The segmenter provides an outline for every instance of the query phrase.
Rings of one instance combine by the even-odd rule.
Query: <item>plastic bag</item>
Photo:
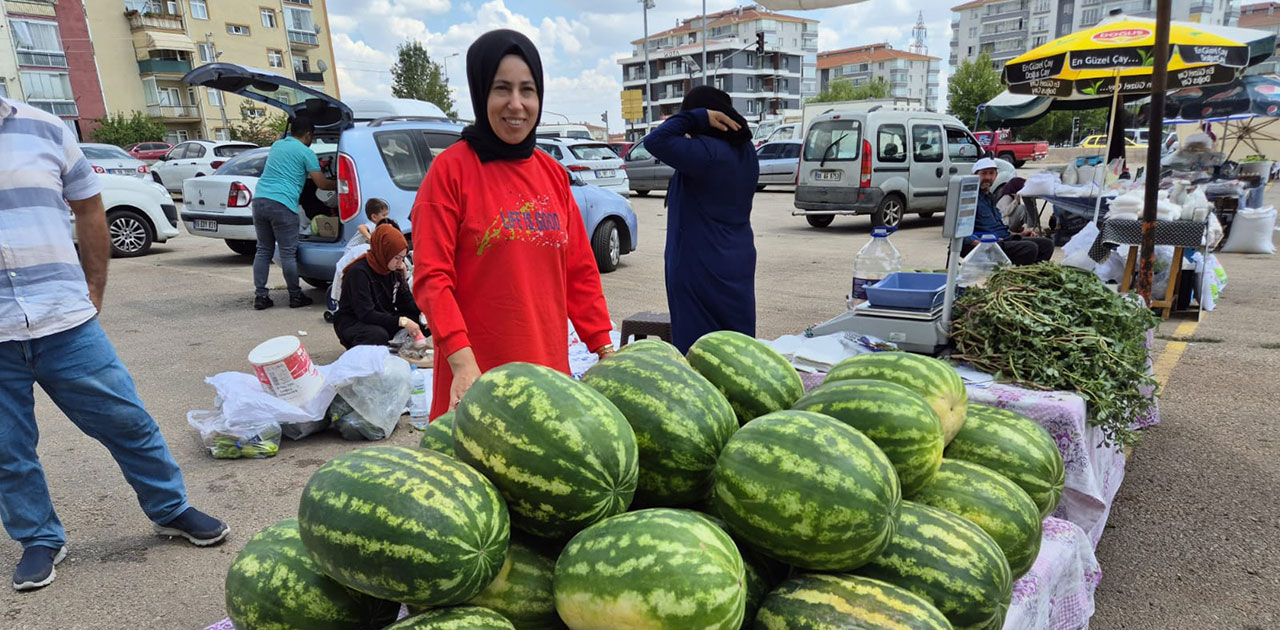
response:
[[[1109,253],[1108,257],[1103,261],[1095,266],[1094,271],[1097,276],[1105,282],[1110,283],[1120,283],[1123,277],[1126,264],[1127,246],[1122,246]]]
[[[279,424],[269,419],[262,419],[256,422],[234,422],[228,418],[219,410],[211,411],[193,411],[188,414],[188,421],[200,434],[202,442],[215,459],[255,459],[272,457],[277,454],[281,440],[282,429]]]
[[[337,388],[337,396],[328,411],[328,416],[345,439],[381,440],[392,434],[405,410],[411,394],[412,386],[410,364],[403,359],[384,352],[385,360],[383,368],[377,372],[352,379]]]
[[[1237,212],[1232,222],[1231,231],[1222,248],[1222,252],[1274,254],[1273,232],[1276,224],[1277,212],[1274,206],[1258,209],[1243,209]]]
[[[1061,178],[1061,184],[1073,186],[1079,183],[1079,177],[1078,168],[1075,162],[1070,162],[1064,169]]]
[[[1063,246],[1063,264],[1079,268],[1088,271],[1092,271],[1096,268],[1096,264],[1088,254],[1099,234],[1099,230],[1095,222],[1090,221]]]
[[[1066,176],[1064,172],[1064,179],[1060,181],[1056,175],[1047,171],[1042,171],[1033,174],[1027,179],[1023,187],[1019,192],[1022,196],[1044,196],[1053,195],[1057,186],[1062,183],[1066,183]],[[1068,168],[1070,172],[1074,172],[1073,167],[1069,166]]]
[[[393,348],[397,349],[397,355],[408,361],[415,362],[420,362],[433,357],[433,347],[428,337],[426,344],[420,346],[415,343],[415,339],[410,334],[407,329],[400,329],[392,339],[389,345]]]

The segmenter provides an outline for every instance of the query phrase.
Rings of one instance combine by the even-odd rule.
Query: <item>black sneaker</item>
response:
[[[183,537],[196,546],[203,547],[216,544],[224,540],[230,532],[229,527],[221,521],[203,513],[193,507],[189,507],[175,519],[164,525],[155,524],[155,530],[157,534],[172,537],[179,536]]]
[[[273,307],[275,305],[269,296],[255,296],[253,305],[255,310],[262,310]]]
[[[65,545],[57,549],[39,544],[25,549],[13,575],[13,588],[18,591],[25,591],[39,589],[53,582],[56,577],[56,571],[55,566],[65,558],[67,549]]]
[[[308,306],[313,304],[313,300],[304,294],[298,294],[290,297],[289,302],[289,308],[298,308]]]

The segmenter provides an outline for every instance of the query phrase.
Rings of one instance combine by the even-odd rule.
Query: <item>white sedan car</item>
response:
[[[192,140],[177,145],[151,167],[154,179],[171,192],[181,192],[185,181],[194,177],[204,177],[212,174],[227,161],[245,151],[256,148],[254,144],[242,142],[224,141]]]
[[[110,144],[88,143],[82,143],[78,146],[96,173],[127,176],[139,178],[150,178],[149,168],[146,163],[135,158],[119,147]]]
[[[112,257],[131,257],[143,255],[149,251],[153,243],[162,243],[179,235],[177,209],[168,191],[157,183],[128,176],[106,174],[98,176],[103,188],[101,193],[106,213],[107,225]]]
[[[537,147],[548,153],[587,184],[613,191],[626,197],[630,186],[627,172],[624,168],[624,161],[605,143],[582,139],[538,136]]]

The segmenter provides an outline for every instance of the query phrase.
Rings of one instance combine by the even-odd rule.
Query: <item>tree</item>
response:
[[[453,100],[450,95],[447,79],[443,77],[441,65],[432,61],[426,50],[420,42],[415,40],[397,46],[398,59],[391,69],[393,77],[392,92],[395,97],[415,99],[430,102],[438,106],[450,117],[456,117]]]
[[[90,133],[90,138],[95,142],[115,145],[121,147],[141,142],[155,142],[163,140],[166,133],[166,128],[160,120],[138,111],[133,111],[128,117],[124,113],[108,114],[105,118],[95,119],[98,127]]]
[[[849,79],[837,79],[830,82],[825,90],[810,99],[806,102],[815,103],[838,102],[883,98],[887,97],[889,93],[889,84],[884,78],[876,77],[867,82],[856,85]]]
[[[1043,140],[1053,143],[1063,143],[1071,140],[1072,123],[1074,118],[1080,118],[1080,124],[1074,139],[1077,143],[1089,133],[1102,133],[1097,130],[1106,128],[1108,108],[1099,108],[1088,110],[1051,112],[1033,124],[1014,130],[1018,138],[1028,140]]]
[[[962,61],[950,79],[948,85],[948,113],[967,124],[975,119],[978,105],[986,103],[1002,91],[1002,87],[999,73],[994,69],[990,55],[983,51],[976,59]]]
[[[238,124],[234,123],[230,124],[230,136],[232,140],[248,142],[261,146],[269,146],[281,138],[287,129],[288,121],[284,114],[267,115],[247,101],[242,101],[240,105],[240,117],[242,121]]]

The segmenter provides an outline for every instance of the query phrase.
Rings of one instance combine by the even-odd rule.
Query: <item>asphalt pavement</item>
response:
[[[203,379],[223,371],[250,371],[247,353],[265,338],[299,333],[315,362],[330,363],[343,352],[329,325],[322,321],[322,295],[315,290],[316,306],[289,310],[279,270],[272,268],[276,308],[253,311],[250,263],[217,241],[184,234],[141,258],[112,261],[102,322],[182,467],[193,504],[228,521],[233,533],[227,543],[207,550],[155,536],[106,449],[82,434],[39,392],[36,410],[42,431],[40,451],[55,504],[70,536],[70,553],[52,586],[34,593],[0,593],[0,628],[25,630],[98,628],[199,629],[225,616],[223,582],[227,568],[254,531],[295,515],[300,492],[312,472],[327,459],[362,445],[327,434],[284,443],[277,458],[245,461],[213,460],[185,419],[189,410],[213,408],[213,392]],[[1280,370],[1275,256],[1222,255],[1231,282],[1215,310],[1198,327],[1161,400],[1162,425],[1148,431],[1133,459],[1097,554],[1104,570],[1094,628],[1152,629],[1207,628],[1271,629],[1278,626],[1280,552],[1275,484],[1280,467],[1273,428]],[[801,331],[842,311],[850,283],[853,255],[870,238],[868,218],[838,218],[830,228],[816,229],[791,214],[791,193],[785,189],[757,194],[753,222],[759,254],[757,270],[758,335],[771,338]],[[632,199],[640,221],[640,247],[603,281],[614,322],[638,311],[666,310],[662,265],[665,219],[661,195]],[[939,218],[909,217],[893,239],[910,267],[941,268],[947,255]],[[388,443],[413,446],[419,437],[404,421]],[[17,543],[7,543],[4,566],[7,571],[20,554]],[[1177,320],[1162,326],[1162,335],[1172,335]]]

